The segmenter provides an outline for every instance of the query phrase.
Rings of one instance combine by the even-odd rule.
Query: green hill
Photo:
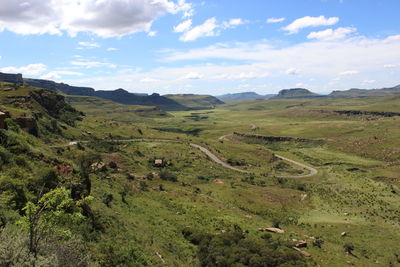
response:
[[[213,96],[209,95],[205,95],[185,94],[168,94],[170,95],[165,95],[163,96],[193,110],[202,109],[212,109],[216,107],[217,105],[224,104],[224,102]]]
[[[292,89],[284,89],[279,92],[278,95],[277,95],[272,98],[304,98],[321,97],[321,96],[306,89],[302,88],[294,88]]]
[[[350,97],[380,97],[390,95],[400,94],[400,85],[396,85],[398,86],[388,88],[376,89],[351,89],[343,91],[333,91],[330,95],[329,93],[328,97],[352,98]]]
[[[238,93],[228,94],[217,96],[218,99],[225,102],[242,101],[247,100],[264,99],[268,99],[274,96],[273,94],[261,95],[258,94],[254,92],[241,92],[243,93]]]

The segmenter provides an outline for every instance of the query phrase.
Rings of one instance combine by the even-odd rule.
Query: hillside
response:
[[[264,99],[268,99],[274,96],[275,95],[269,94],[265,95],[261,95],[254,92],[241,92],[243,93],[238,93],[228,94],[217,96],[216,97],[222,101],[226,102],[241,101],[247,100]]]
[[[86,96],[66,96],[65,98],[67,103],[79,110],[84,112],[87,116],[96,116],[101,117],[104,119],[118,121],[131,121],[135,119],[139,120],[143,120],[145,118],[160,117],[171,117],[171,115],[157,107],[146,106],[132,105],[127,105],[114,102],[113,101],[96,97]]]
[[[79,112],[65,102],[65,98],[53,91],[44,89],[36,88],[19,84],[7,83],[0,83],[0,110],[4,113],[22,128],[26,129],[35,135],[39,135],[43,133],[50,133],[61,134],[63,129],[75,125],[76,121],[81,120],[83,113]]]
[[[223,102],[217,98],[210,95],[205,95],[185,94],[169,94],[163,96],[174,101],[184,106],[194,110],[199,109],[212,109],[216,107],[217,105],[224,104],[224,102]]]
[[[121,104],[91,96],[62,96],[53,91],[10,83],[0,83],[0,109],[9,112],[11,119],[5,119],[9,129],[0,129],[0,263],[6,266],[16,266],[28,256],[39,267],[41,262],[57,260],[59,266],[212,266],[217,260],[228,266],[233,262],[260,262],[275,266],[345,266],[350,262],[355,266],[397,265],[398,260],[400,184],[398,179],[400,134],[398,125],[400,116],[399,96],[355,99],[324,98],[256,100],[219,105],[211,111],[204,112],[176,111],[172,116],[154,107]],[[34,118],[37,125],[37,132],[18,124],[18,117]],[[37,246],[29,247],[30,225],[38,237]],[[44,215],[31,213],[39,208],[44,207]]]
[[[389,88],[375,89],[351,89],[343,91],[333,91],[330,95],[329,93],[328,97],[339,97],[343,98],[360,97],[380,97],[389,95],[400,94],[400,85],[397,85],[397,86]]]
[[[274,98],[304,98],[321,97],[321,96],[306,89],[302,88],[294,88],[292,89],[284,89],[279,92],[278,95],[274,96]]]

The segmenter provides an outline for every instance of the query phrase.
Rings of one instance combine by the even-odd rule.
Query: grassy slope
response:
[[[235,222],[254,235],[259,235],[256,228],[270,226],[278,219],[288,233],[279,238],[306,239],[311,244],[312,237],[321,236],[325,241],[322,249],[311,246],[307,249],[319,264],[333,266],[342,266],[351,262],[359,266],[374,266],[377,262],[384,264],[395,262],[399,226],[399,195],[392,192],[392,184],[381,181],[397,183],[399,153],[393,153],[388,157],[382,157],[384,146],[388,149],[398,147],[399,133],[399,118],[338,115],[331,110],[400,111],[396,97],[372,99],[319,99],[251,101],[221,106],[207,114],[207,119],[196,121],[187,118],[191,112],[175,112],[171,118],[154,118],[144,124],[134,120],[135,127],[141,124],[152,137],[176,138],[202,144],[223,158],[244,159],[249,166],[240,167],[255,170],[253,177],[223,169],[210,161],[199,152],[185,145],[158,143],[136,143],[124,148],[128,154],[137,149],[147,158],[164,158],[172,160],[173,166],[166,169],[176,174],[180,180],[192,185],[187,187],[157,179],[147,182],[151,191],[133,194],[129,203],[137,203],[131,213],[121,206],[118,212],[107,210],[115,216],[135,220],[135,230],[127,229],[127,233],[138,238],[147,254],[159,252],[167,262],[182,265],[197,263],[193,247],[180,237],[179,228],[189,225],[207,231],[215,232]],[[266,160],[273,153],[278,153],[317,167],[319,171],[318,176],[301,180],[289,179],[282,180],[263,176],[263,172],[270,172],[271,164]],[[264,143],[254,144],[254,140],[247,140],[250,144],[243,144],[243,140],[231,137],[221,142],[217,138],[234,131],[255,132],[259,134],[291,136],[324,139],[323,143]],[[129,165],[139,176],[153,169],[143,158],[142,163]],[[168,129],[183,129],[187,132],[198,132],[197,136],[174,133],[170,131],[158,132],[152,129],[153,125]],[[355,257],[346,254],[342,246],[347,243],[355,244]],[[100,182],[98,198],[104,192],[116,190]],[[160,184],[167,189],[163,194],[156,191]],[[225,183],[221,185],[210,182],[216,177]],[[382,136],[382,128],[388,129],[388,133]],[[348,232],[347,237],[341,237],[340,232]],[[256,124],[257,130],[251,130],[251,124]],[[303,194],[308,194],[304,201],[300,201]],[[160,260],[153,257],[154,264]],[[119,129],[106,129],[115,132]],[[200,180],[198,176],[207,177]]]
[[[153,266],[164,265],[157,254],[161,255],[166,265],[185,266],[199,264],[195,246],[185,240],[181,232],[187,225],[206,232],[219,233],[237,223],[252,236],[262,236],[258,228],[271,226],[278,221],[286,234],[273,237],[284,240],[305,239],[310,245],[306,250],[312,254],[311,265],[318,263],[324,266],[343,266],[350,262],[357,266],[377,266],[376,262],[384,266],[396,262],[395,255],[398,251],[400,194],[393,193],[392,185],[398,183],[399,164],[399,151],[393,150],[399,147],[400,130],[398,117],[387,118],[364,116],[343,116],[328,111],[342,109],[400,112],[398,102],[392,97],[375,99],[317,99],[252,101],[220,106],[207,115],[207,119],[197,121],[186,118],[192,112],[176,112],[171,116],[140,116],[128,107],[110,102],[73,101],[69,102],[87,114],[86,118],[73,129],[67,128],[71,140],[98,138],[102,139],[157,138],[177,140],[181,143],[139,142],[115,144],[108,148],[105,143],[100,145],[84,144],[86,151],[98,151],[106,165],[113,160],[119,168],[91,174],[93,202],[92,208],[106,230],[89,243],[93,254],[102,259],[107,244],[113,244],[121,250],[133,247],[138,262],[143,261]],[[269,161],[273,152],[315,166],[320,172],[314,177],[303,179],[277,179],[271,176],[275,162]],[[235,131],[323,139],[325,142],[297,143],[266,143],[232,137],[220,142],[219,137]],[[212,162],[201,152],[189,146],[189,141],[206,146],[219,156],[226,159],[244,160],[246,165],[239,168],[254,169],[256,174],[248,175],[224,169]],[[59,158],[73,165],[77,153],[82,153],[75,147],[61,149],[48,147],[38,139],[42,151],[50,156]],[[179,183],[161,180],[158,176],[160,169],[153,166],[149,159],[164,158],[170,165],[164,169],[178,177]],[[347,243],[354,244],[356,257],[346,254],[342,246]],[[321,237],[325,241],[321,249],[311,245],[313,237]],[[108,208],[103,202],[104,194],[112,194],[114,199]],[[61,139],[51,139],[53,145],[63,145],[69,140]],[[198,135],[177,133],[176,129],[180,129]],[[212,183],[214,179],[223,180],[223,184]],[[149,179],[146,175],[155,172],[155,178]],[[281,171],[292,172],[293,166]],[[347,232],[347,237],[341,237],[340,232]],[[258,129],[250,129],[253,123]],[[159,132],[153,128],[165,128]]]
[[[223,104],[223,102],[216,98],[212,96],[208,95],[198,95],[186,94],[182,95],[177,94],[173,95],[166,95],[164,96],[175,101],[184,106],[188,107],[192,109],[210,109],[215,107],[216,105]]]

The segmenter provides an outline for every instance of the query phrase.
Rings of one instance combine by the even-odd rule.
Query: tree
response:
[[[29,201],[23,209],[25,216],[18,222],[27,230],[29,237],[29,252],[36,258],[39,252],[41,242],[46,241],[47,238],[56,235],[68,239],[72,234],[69,227],[84,220],[84,217],[81,212],[81,207],[92,199],[90,196],[75,202],[70,196],[71,192],[63,187],[59,187],[43,195],[36,204]]]

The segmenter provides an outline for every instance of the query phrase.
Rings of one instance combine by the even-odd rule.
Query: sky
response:
[[[352,88],[375,88],[390,87],[400,84],[400,23],[398,19],[400,0],[210,0],[206,1],[188,0],[0,0],[0,72],[22,73],[25,77],[47,79],[79,86],[88,86],[100,90],[112,90],[120,88],[139,93],[181,94],[188,93],[217,95],[250,91],[265,94],[276,93],[282,89],[299,87],[323,94],[336,90],[344,90]]]

